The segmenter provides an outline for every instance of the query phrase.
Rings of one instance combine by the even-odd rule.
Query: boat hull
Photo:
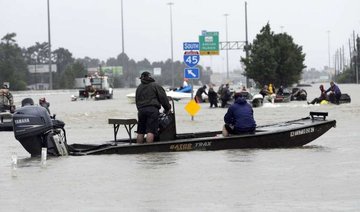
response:
[[[100,146],[92,145],[76,144],[70,145],[70,154],[75,155],[89,155],[112,154],[139,154],[153,152],[167,152],[190,151],[208,151],[234,149],[253,149],[282,148],[290,148],[303,146],[311,142],[319,137],[336,125],[336,120],[328,120],[305,118],[304,119],[257,127],[256,132],[252,134],[234,135],[227,137],[221,136],[221,131],[183,134],[177,135],[177,140],[156,142],[149,144],[138,144],[134,143],[130,144],[128,140],[121,141],[117,143],[111,142]]]

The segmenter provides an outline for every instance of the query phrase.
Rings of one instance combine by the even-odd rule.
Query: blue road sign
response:
[[[184,60],[185,64],[189,67],[193,67],[197,65],[199,63],[200,57],[199,52],[195,51],[197,52],[185,52],[184,55]]]
[[[199,42],[184,42],[183,45],[183,50],[200,50],[200,47]]]
[[[198,68],[185,68],[184,71],[184,78],[191,79],[199,79],[200,77],[200,73]]]

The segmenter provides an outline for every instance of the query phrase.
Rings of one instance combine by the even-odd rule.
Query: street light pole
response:
[[[176,86],[174,84],[174,72],[173,51],[173,34],[172,17],[172,7],[173,3],[171,2],[168,3],[170,10],[170,25],[171,41],[171,69],[172,87]]]
[[[51,65],[52,65],[51,58],[51,43],[50,26],[50,11],[49,0],[47,0],[47,7],[48,23],[48,45],[49,43],[48,56],[49,72],[49,89],[52,90],[53,88],[52,78],[52,74]]]
[[[229,65],[228,52],[229,46],[226,49],[226,62],[227,76],[227,80],[229,80]],[[228,25],[227,16],[228,18],[229,14],[224,14],[225,18],[226,30],[226,45],[229,45],[228,41]]]
[[[124,29],[123,14],[123,0],[121,0],[121,21],[122,35],[122,53],[124,53]]]
[[[246,59],[250,58],[249,57],[249,53],[248,40],[248,32],[247,17],[247,3],[245,0],[245,36],[246,38],[245,43],[245,47]],[[249,88],[250,86],[249,77],[246,77],[246,87]]]
[[[330,31],[329,30],[327,31],[328,35],[328,64],[330,70],[331,64],[330,49]]]

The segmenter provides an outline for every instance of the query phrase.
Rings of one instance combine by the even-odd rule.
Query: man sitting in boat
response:
[[[265,98],[269,101],[273,103],[274,103],[275,97],[276,99],[276,94],[274,93],[275,91],[272,85],[273,84],[269,84],[269,85],[270,86],[264,85],[263,89],[259,92],[263,97],[265,100]]]
[[[0,112],[9,111],[13,113],[15,111],[15,107],[13,97],[8,88],[6,84],[3,84],[1,89],[0,90]]]
[[[227,113],[225,114],[224,119],[225,125],[224,125],[222,133],[224,137],[229,136],[229,134],[235,134],[252,133],[255,131],[256,127],[256,123],[254,119],[253,112],[253,110],[250,104],[248,104],[246,100],[241,96],[236,99],[236,100],[228,109]]]
[[[327,96],[325,92],[324,86],[322,85],[320,85],[319,88],[321,93],[319,97],[313,99],[310,103],[308,101],[308,104],[316,104],[314,103],[319,104],[324,100],[327,100]]]
[[[284,89],[282,85],[281,85],[276,94],[282,96],[284,95]]]
[[[330,83],[330,88],[329,88],[324,92],[327,93],[330,91],[331,91],[329,95],[329,101],[332,103],[339,104],[339,101],[341,97],[341,92],[338,86],[332,81]]]
[[[265,98],[266,95],[267,97],[270,93],[269,92],[268,86],[266,85],[265,84],[263,88],[259,93]]]
[[[143,143],[144,139],[144,134],[146,134],[146,143],[152,143],[158,131],[159,127],[159,110],[162,106],[164,109],[164,113],[168,113],[170,111],[171,107],[165,91],[159,84],[155,83],[155,80],[152,78],[150,73],[145,71],[140,75],[141,84],[136,88],[135,102],[138,110],[137,139],[137,143]]]

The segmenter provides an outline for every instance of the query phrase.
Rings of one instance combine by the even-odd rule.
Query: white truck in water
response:
[[[82,99],[89,98],[93,98],[96,100],[112,99],[113,97],[113,89],[112,84],[109,77],[107,76],[90,76],[92,77],[77,78],[75,82],[75,86],[76,88],[80,88],[79,93],[79,98]]]

